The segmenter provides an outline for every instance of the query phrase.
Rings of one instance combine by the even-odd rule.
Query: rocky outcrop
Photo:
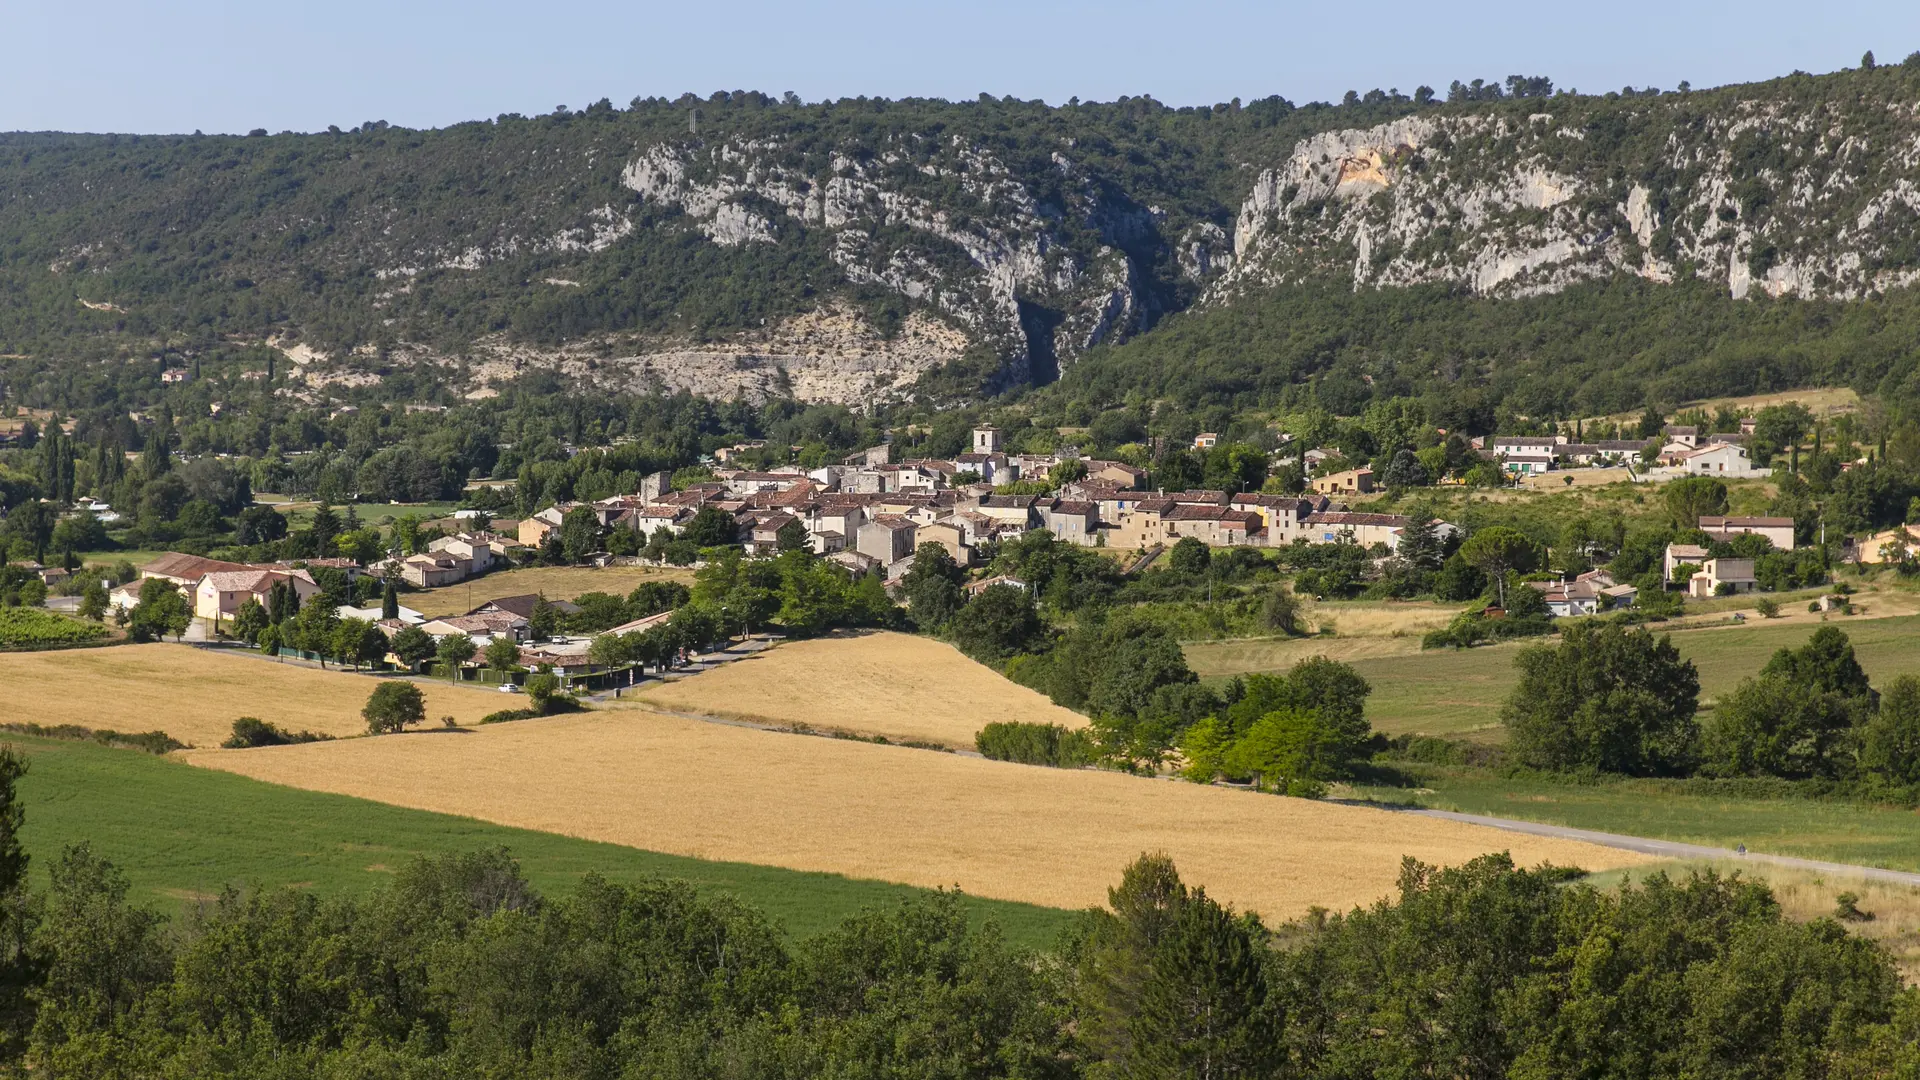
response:
[[[993,154],[958,138],[911,137],[892,140],[875,154],[833,154],[824,170],[810,175],[775,141],[653,146],[640,152],[622,172],[622,182],[650,203],[682,212],[713,243],[723,245],[824,241],[831,258],[851,283],[884,288],[933,311],[1007,357],[1006,382],[1031,380],[1036,361],[1067,362],[1086,348],[1136,332],[1154,306],[1145,272],[1132,253],[1159,243],[1154,214],[1112,202],[1062,153],[1051,157],[1067,196],[1063,203],[1044,203]],[[1078,248],[1063,236],[1062,224],[1070,218],[1094,231],[1103,242]],[[1217,263],[1219,238],[1199,237],[1195,273],[1205,275]],[[1029,317],[1035,307],[1048,312],[1043,320]],[[793,227],[785,232],[775,226],[778,217]]]
[[[699,342],[669,337],[599,336],[556,347],[541,347],[493,334],[456,353],[403,343],[380,360],[371,349],[333,358],[300,344],[268,340],[299,366],[292,378],[310,389],[372,385],[379,380],[375,368],[396,363],[433,365],[442,371],[444,379],[469,398],[493,397],[498,385],[536,368],[547,368],[589,384],[624,391],[687,392],[719,400],[762,400],[777,396],[862,409],[908,399],[921,376],[964,355],[970,343],[967,335],[928,313],[911,313],[892,334],[884,334],[858,309],[832,303],[722,342]]]
[[[1667,283],[1683,273],[1721,282],[1736,299],[1756,289],[1775,295],[1853,299],[1912,284],[1920,275],[1912,236],[1920,201],[1920,130],[1912,105],[1890,105],[1883,111],[1754,99],[1720,111],[1696,108],[1685,96],[1670,95],[1597,125],[1590,99],[1550,99],[1533,115],[1413,117],[1371,128],[1329,132],[1299,142],[1286,162],[1262,170],[1236,220],[1234,263],[1208,293],[1207,302],[1225,303],[1249,289],[1333,275],[1361,288],[1443,282],[1492,296],[1524,296],[1624,272]]]

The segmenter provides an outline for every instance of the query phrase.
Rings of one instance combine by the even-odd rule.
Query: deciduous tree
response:
[[[367,721],[370,733],[377,734],[398,732],[425,720],[425,697],[419,686],[404,680],[383,681],[375,688],[362,711],[363,718]]]
[[[1566,629],[1559,645],[1525,648],[1514,660],[1521,677],[1501,713],[1514,751],[1524,762],[1536,768],[1570,770],[1585,768],[1632,775],[1671,774],[1687,770],[1696,755],[1698,676],[1692,661],[1682,660],[1669,638],[1622,626],[1581,624]]]

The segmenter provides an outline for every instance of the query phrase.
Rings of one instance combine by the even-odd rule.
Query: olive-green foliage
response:
[[[658,880],[616,885],[593,875],[563,899],[537,895],[502,851],[424,860],[401,868],[391,886],[364,899],[323,901],[303,891],[226,892],[178,934],[161,917],[127,903],[125,878],[81,846],[60,858],[31,947],[42,968],[31,1050],[42,1067],[76,1078],[122,1076],[130,1060],[166,1061],[198,1076],[401,1075],[697,1076],[749,1061],[752,1075],[804,1077],[837,1072],[902,1076],[988,1075],[997,1067],[1022,1075],[1057,1075],[1068,1036],[1032,964],[991,929],[972,929],[957,895],[945,894],[869,911],[799,946],[788,945],[761,915],[725,898],[702,899],[686,884]]]
[[[1840,778],[1852,772],[1862,729],[1874,715],[1880,694],[1872,689],[1845,633],[1832,626],[1821,626],[1800,649],[1780,648],[1756,677],[1746,680],[1716,708],[1707,741],[1709,764],[1725,775],[1773,776],[1792,779],[1813,777]],[[1882,732],[1889,735],[1900,725],[1896,712]],[[1880,744],[1890,750],[1894,741]]]
[[[1001,543],[994,549],[990,567],[996,573],[1005,574],[1027,583],[1042,603],[1060,612],[1071,612],[1108,602],[1122,583],[1119,569],[1113,561],[1087,548],[1059,541],[1047,530],[1035,529],[1016,540]]]
[[[398,732],[425,720],[425,705],[424,694],[416,684],[402,680],[384,681],[375,688],[362,712],[363,718],[367,719],[369,732],[375,734]]]
[[[1219,777],[1250,782],[1261,789],[1302,796],[1320,796],[1326,782],[1350,778],[1368,753],[1373,734],[1363,711],[1372,687],[1350,667],[1322,656],[1298,662],[1285,676],[1252,674],[1228,688],[1225,708],[1194,723],[1179,734],[1179,746],[1186,761],[1181,775],[1197,783],[1210,783]]]
[[[1285,1056],[1283,1033],[1286,1019],[1279,988],[1263,955],[1268,936],[1255,918],[1238,916],[1182,881],[1168,856],[1143,856],[1125,870],[1120,884],[1109,891],[1109,909],[1089,910],[1075,937],[1069,983],[1071,1011],[1093,1075],[1167,1078],[1197,1076],[1265,1077],[1278,1075]]]
[[[748,559],[735,548],[710,551],[708,565],[697,572],[689,603],[680,612],[695,611],[712,616],[715,629],[722,633],[751,632],[772,618],[792,636],[813,636],[844,627],[892,627],[901,621],[900,612],[877,577],[870,575],[853,576],[807,549],[788,550],[771,559]]]
[[[1860,763],[1866,771],[1893,785],[1920,785],[1920,678],[1904,674],[1889,684],[1880,699],[1878,710],[1864,732]]]
[[[985,589],[965,604],[952,619],[951,632],[956,645],[968,655],[985,663],[999,663],[1044,645],[1044,627],[1028,590],[1010,585],[998,584]]]
[[[966,572],[957,565],[948,550],[938,543],[924,542],[917,546],[913,564],[904,576],[902,590],[910,617],[918,628],[929,633],[938,632],[960,609],[964,601],[962,587]]]
[[[1764,885],[1701,873],[1677,882],[1660,873],[1613,894],[1574,883],[1548,868],[1518,872],[1507,856],[1494,854],[1450,870],[1406,863],[1397,899],[1335,917],[1301,937],[1280,963],[1288,975],[1287,1040],[1302,1076],[1434,1075],[1643,1077],[1824,1075],[1829,1053],[1852,1045],[1839,1032],[1869,1033],[1889,1020],[1900,992],[1886,953],[1827,920],[1801,925],[1786,920]]]
[[[1097,747],[1086,732],[1053,724],[998,721],[986,724],[976,735],[976,749],[986,758],[1030,764],[1072,768],[1092,764],[1098,757]]]
[[[231,736],[221,744],[223,748],[233,749],[294,744],[328,740],[333,737],[308,731],[290,732],[274,724],[252,717],[239,717],[233,723]]]
[[[1244,677],[1239,698],[1228,706],[1224,714],[1231,732],[1237,735],[1248,731],[1256,720],[1278,709],[1314,713],[1326,728],[1336,770],[1343,769],[1360,757],[1372,733],[1365,716],[1365,701],[1373,689],[1351,666],[1323,657],[1311,657],[1295,664],[1285,676],[1256,674]],[[1345,775],[1336,771],[1334,777]]]
[[[1681,660],[1669,637],[1655,638],[1648,630],[1613,624],[1582,623],[1566,627],[1558,645],[1525,648],[1514,660],[1521,678],[1500,714],[1512,749],[1522,761],[1537,768],[1560,770],[1588,769],[1634,775],[1657,775],[1688,771],[1697,752],[1698,727],[1694,719],[1700,686],[1693,662]]]
[[[1728,508],[1728,492],[1724,482],[1707,476],[1682,477],[1666,484],[1662,492],[1662,500],[1674,529],[1689,530],[1698,528],[1701,515],[1724,515]]]

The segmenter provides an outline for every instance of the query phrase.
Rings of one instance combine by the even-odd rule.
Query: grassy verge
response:
[[[1753,851],[1920,872],[1920,814],[1903,808],[1879,807],[1849,801],[1684,794],[1659,781],[1610,780],[1581,784],[1534,778],[1508,778],[1483,769],[1405,766],[1423,785],[1416,789],[1355,787],[1354,797],[1676,841],[1730,848],[1742,843]]]
[[[618,881],[660,875],[687,880],[703,890],[729,893],[760,908],[795,937],[809,937],[861,909],[916,894],[910,887],[767,867],[678,857],[268,784],[131,751],[10,734],[6,740],[30,756],[30,772],[23,784],[28,816],[24,837],[40,877],[63,846],[84,840],[126,870],[141,900],[175,906],[216,894],[226,884],[291,885],[334,895],[369,889],[417,855],[505,846],[511,850],[536,888],[563,893],[590,871]],[[1057,909],[975,898],[968,903],[979,916],[995,918],[1013,940],[1035,945],[1050,944],[1070,915]]]

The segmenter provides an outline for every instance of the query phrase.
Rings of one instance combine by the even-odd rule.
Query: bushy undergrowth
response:
[[[1099,750],[1089,733],[1059,725],[1027,722],[994,722],[986,725],[976,736],[976,747],[982,755],[990,759],[1059,767],[1080,767],[1092,764],[1098,759]]]

